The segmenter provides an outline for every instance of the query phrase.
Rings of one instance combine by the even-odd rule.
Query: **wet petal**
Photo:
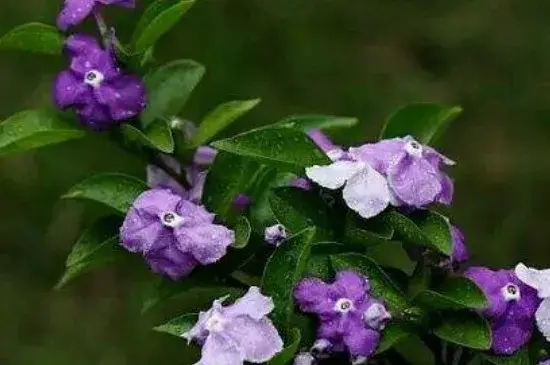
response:
[[[275,327],[269,319],[265,318],[259,320],[255,320],[247,316],[241,316],[232,319],[226,326],[224,333],[231,337],[237,343],[239,348],[244,356],[244,360],[254,363],[262,363],[266,362],[283,349],[283,342]]]
[[[377,348],[380,338],[380,334],[378,331],[365,327],[361,322],[353,322],[353,325],[349,329],[344,337],[344,341],[349,351],[352,356],[363,356],[368,357],[372,355]]]
[[[207,265],[219,261],[227,252],[227,248],[234,242],[235,238],[234,231],[230,230],[224,226],[206,223],[202,225],[191,227],[186,227],[185,224],[175,229],[174,233],[177,239],[177,245],[180,250],[191,253],[202,265]]]
[[[125,76],[117,78],[110,82],[103,83],[100,87],[95,90],[96,97],[99,103],[106,105],[113,120],[125,120],[133,118],[141,112],[145,106],[145,101],[146,97],[144,85],[139,78],[132,76]]]
[[[311,180],[324,187],[331,189],[336,189],[342,187],[349,178],[361,171],[365,168],[365,164],[351,161],[337,161],[330,165],[324,166],[314,166],[306,168],[306,174]]]
[[[64,48],[70,57],[84,56],[91,53],[101,52],[103,50],[95,37],[85,34],[74,34],[66,39]]]
[[[195,203],[188,200],[181,199],[177,206],[175,211],[185,219],[184,227],[190,228],[198,225],[202,225],[213,222],[215,215],[207,211],[204,206]]]
[[[165,233],[166,229],[156,218],[141,212],[135,208],[131,208],[127,214],[120,231],[121,243],[129,252],[138,252],[143,253],[149,251],[153,247],[168,247],[174,239]]]
[[[382,212],[389,205],[391,198],[391,194],[386,180],[382,175],[372,168],[368,167],[353,175],[348,181],[343,191],[343,197],[349,208],[355,211],[362,217],[367,219],[375,216]]]
[[[345,292],[344,296],[349,299],[355,302],[360,301],[365,299],[368,291],[370,290],[370,286],[367,279],[362,275],[350,270],[337,272],[335,281],[331,286],[339,286],[343,292]]]
[[[550,269],[543,270],[539,270],[525,266],[524,264],[520,263],[515,267],[515,273],[522,282],[538,291],[538,296],[541,298],[550,298]]]
[[[517,320],[511,316],[507,316],[501,320],[492,323],[492,349],[496,354],[505,355],[511,355],[524,345],[530,340],[534,327],[532,318],[524,320]]]
[[[55,78],[53,89],[53,94],[55,103],[58,108],[63,109],[75,105],[86,103],[91,97],[91,91],[88,85],[87,85],[79,79],[70,71],[63,71]]]
[[[155,165],[148,165],[146,169],[147,185],[151,188],[161,188],[168,189],[181,196],[185,198],[187,197],[187,193],[183,187],[173,178],[161,168]]]
[[[176,247],[175,242],[172,242],[163,248],[146,254],[145,258],[150,266],[152,271],[161,275],[167,276],[173,280],[178,280],[183,277],[188,275],[198,264],[198,263],[191,254],[179,251]]]
[[[335,302],[328,294],[329,289],[329,285],[317,278],[305,278],[299,282],[294,291],[294,297],[301,310],[305,312],[321,314],[333,314]]]
[[[57,21],[57,25],[60,30],[66,31],[69,27],[77,25],[84,21],[92,12],[94,8],[95,4],[95,0],[65,0],[64,6],[58,16]]]
[[[495,271],[482,267],[470,267],[463,275],[473,281],[485,294],[489,302],[489,306],[482,311],[484,315],[490,318],[498,318],[505,314],[508,304],[502,294],[502,288],[508,283],[513,282],[514,277],[511,272],[505,270]]]
[[[547,298],[542,301],[535,315],[536,319],[537,326],[539,330],[543,335],[547,341],[550,341],[550,298]]]
[[[455,226],[451,226],[452,247],[453,249],[452,258],[451,256],[452,261],[458,263],[466,261],[469,259],[469,254],[465,242],[465,238],[462,232]]]
[[[196,365],[242,365],[244,361],[244,356],[234,341],[221,334],[215,333],[210,333],[205,342],[202,348],[202,356],[200,360]]]
[[[253,286],[249,288],[248,292],[242,297],[236,300],[234,304],[225,308],[224,315],[228,317],[234,317],[244,315],[248,316],[255,320],[259,320],[268,315],[274,308],[273,298],[262,295],[258,287]]]
[[[388,174],[388,181],[390,186],[399,198],[409,205],[420,207],[432,203],[441,192],[442,188],[437,171],[428,162],[421,158],[408,156],[400,160],[398,164],[390,168]]]
[[[106,109],[102,105],[98,103],[91,97],[85,104],[77,109],[77,113],[80,119],[81,123],[85,125],[88,129],[99,131],[103,130],[107,128],[111,125],[112,121]]]
[[[376,143],[366,144],[357,148],[350,148],[348,153],[353,160],[366,162],[382,174],[387,174],[390,167],[398,163],[406,154],[404,147],[407,141],[402,138],[395,138],[391,139],[383,140]]]
[[[454,192],[454,184],[452,179],[447,175],[442,172],[439,176],[439,180],[442,188],[441,191],[436,199],[439,203],[447,205],[451,205],[452,203]]]

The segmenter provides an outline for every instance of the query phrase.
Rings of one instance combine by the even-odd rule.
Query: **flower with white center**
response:
[[[232,305],[226,306],[221,305],[227,297],[214,301],[212,308],[199,314],[199,319],[195,326],[181,336],[190,341],[194,340],[202,345],[202,355],[199,365],[242,365],[245,361],[253,363],[263,363],[268,361],[283,349],[283,342],[272,322],[267,316],[275,308],[272,299],[261,294],[258,287],[251,287],[247,293]]]
[[[512,283],[509,283],[500,289],[503,296],[506,301],[517,301],[521,299],[521,295],[520,288],[516,285]]]
[[[334,311],[344,314],[354,310],[355,309],[353,303],[353,301],[347,298],[341,298],[336,301],[336,302],[334,306]]]
[[[176,213],[172,211],[167,211],[169,212],[163,212],[160,217],[162,224],[168,227],[175,228],[183,224],[185,220],[183,217]]]
[[[537,291],[538,297],[542,300],[535,314],[538,329],[545,337],[547,341],[550,341],[550,269],[540,270],[528,267],[522,263],[519,263],[515,269],[516,276],[525,284],[533,288]]]
[[[327,166],[314,166],[306,168],[306,174],[311,180],[324,187],[330,189],[337,189],[343,187],[343,197],[349,207],[363,217],[368,219],[377,215],[383,211],[392,202],[392,196],[386,178],[365,162],[341,160],[333,163]]]
[[[103,81],[105,77],[100,71],[96,70],[91,70],[87,72],[86,73],[84,77],[84,83],[85,83],[95,88],[99,87]]]

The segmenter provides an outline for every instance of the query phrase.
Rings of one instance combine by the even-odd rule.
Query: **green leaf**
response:
[[[372,290],[372,294],[376,297],[382,298],[387,304],[391,312],[395,314],[401,312],[410,306],[404,294],[401,290],[379,266],[378,264],[366,256],[354,253],[347,253],[330,257],[335,271],[340,271],[348,269],[354,270],[366,276],[369,280]]]
[[[449,107],[440,105],[433,103],[413,103],[402,107],[389,117],[386,122],[381,133],[380,139],[399,137],[410,135],[423,144],[428,144],[441,134],[447,124],[456,118],[462,112],[462,108],[458,106]]]
[[[230,154],[222,152],[217,154],[213,164],[207,176],[204,188],[203,201],[209,211],[215,213],[225,220],[234,218],[232,211],[234,200],[239,193],[245,193],[254,181],[256,174],[260,172],[259,164],[254,161]]]
[[[55,288],[59,289],[78,276],[95,268],[103,266],[115,260],[116,256],[116,248],[118,244],[118,232],[120,225],[120,220],[112,217],[107,217],[97,221],[83,233],[74,246],[66,261],[66,269],[62,277],[59,281]]]
[[[275,125],[288,128],[294,128],[306,132],[312,129],[328,129],[340,127],[352,127],[358,123],[358,119],[356,118],[336,116],[322,115],[297,115],[293,116],[290,116],[276,123]]]
[[[302,190],[298,188],[290,187],[281,187],[273,190],[269,200],[271,208],[277,220],[291,232],[298,232],[308,227],[314,226],[318,228],[318,234],[322,233],[324,237],[328,238],[334,235],[333,229],[338,221],[330,212],[329,208],[323,202],[315,193]]]
[[[382,332],[382,336],[377,349],[376,354],[379,354],[388,350],[400,341],[408,337],[412,334],[412,330],[405,324],[397,322],[390,322],[387,326]]]
[[[462,312],[447,312],[442,315],[441,322],[434,330],[434,334],[443,340],[457,344],[464,347],[481,350],[488,350],[491,346],[491,330],[487,321],[475,313],[464,311]]]
[[[198,314],[185,314],[178,317],[174,318],[163,324],[155,327],[152,329],[155,331],[181,337],[181,335],[188,331],[197,323],[198,319]]]
[[[226,139],[217,141],[212,143],[215,148],[235,154],[256,159],[268,165],[274,165],[286,171],[295,172],[302,172],[305,167],[316,165],[326,165],[331,162],[326,155],[301,131],[293,129],[268,127],[254,130]]]
[[[142,124],[146,126],[156,119],[168,119],[177,115],[182,110],[193,91],[202,78],[205,72],[204,66],[192,60],[178,60],[167,64],[147,75],[144,80],[148,91],[148,102],[147,107],[141,115]]]
[[[142,145],[151,147],[165,153],[169,154],[173,152],[175,145],[171,130],[166,121],[162,119],[157,119],[145,127],[144,132],[129,124],[125,124],[121,127],[124,135],[128,140],[136,142]]]
[[[56,27],[49,25],[35,22],[19,26],[11,30],[0,38],[0,50],[13,50],[28,51],[38,53],[57,55],[62,53],[62,50],[65,40],[64,36],[60,33]]]
[[[111,208],[124,216],[138,196],[147,189],[146,184],[140,180],[130,176],[116,173],[107,173],[95,175],[79,183],[69,190],[62,198],[67,199],[79,199],[95,201]]]
[[[290,333],[289,338],[284,349],[274,357],[266,364],[271,365],[283,365],[291,363],[296,353],[299,349],[300,344],[301,340],[301,331],[297,328],[293,328]]]
[[[140,53],[144,52],[156,43],[160,37],[176,25],[183,16],[194,4],[196,0],[182,0],[178,1],[162,0],[157,0],[146,9],[135,30],[132,39],[132,48],[136,53]]]
[[[74,121],[70,121],[62,117],[59,113],[49,110],[31,110],[21,112],[12,116],[0,124],[0,156],[19,153],[49,145],[64,142],[72,139],[83,138],[87,133],[79,127]]]
[[[246,247],[249,242],[251,234],[251,226],[249,220],[244,216],[240,216],[237,222],[237,224],[234,228],[235,234],[235,241],[232,246],[233,248],[240,249]]]
[[[425,210],[413,213],[410,218],[403,215],[394,210],[389,210],[383,213],[382,217],[390,226],[394,228],[397,238],[409,243],[425,246],[440,252],[448,256],[452,255],[452,237],[450,231],[450,224],[447,218],[436,212]]]
[[[484,354],[481,355],[484,359],[492,364],[497,365],[528,365],[532,364],[530,360],[529,353],[527,349],[523,348],[514,354],[509,356],[499,356]]]
[[[455,278],[447,278],[439,287],[434,290],[424,290],[417,294],[414,299],[414,303],[423,307],[436,310],[447,309],[462,309],[466,308],[475,309],[483,309],[489,304],[483,292],[479,289],[475,283],[463,277],[457,277]]]
[[[262,292],[266,295],[272,297],[275,304],[275,308],[272,314],[272,318],[279,329],[286,333],[290,330],[291,320],[293,312],[293,292],[294,288],[301,278],[306,266],[311,249],[313,238],[315,234],[315,228],[309,228],[300,232],[293,236],[277,249],[267,261],[262,280]]]
[[[193,148],[207,143],[217,134],[228,126],[233,122],[254,108],[262,100],[258,99],[251,99],[253,100],[237,101],[232,101],[220,105],[206,115],[202,121],[196,133],[191,140],[190,144]]]

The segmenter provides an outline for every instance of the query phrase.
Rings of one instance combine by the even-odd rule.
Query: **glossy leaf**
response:
[[[183,16],[194,4],[196,0],[181,0],[177,1],[169,0],[157,0],[146,9],[135,30],[132,39],[132,47],[135,53],[140,53],[145,52],[150,47],[154,45],[160,37],[176,25]]]
[[[198,319],[198,314],[185,314],[178,317],[174,318],[163,324],[153,328],[154,331],[165,333],[176,336],[181,337],[181,335],[190,330],[196,323]]]
[[[0,124],[0,155],[7,155],[19,153],[49,145],[64,142],[70,140],[84,137],[87,133],[82,129],[73,121],[68,120],[55,111],[47,110],[32,110],[21,112],[12,116]]]
[[[285,333],[289,333],[294,302],[293,297],[293,292],[294,288],[301,278],[306,266],[311,249],[313,238],[315,234],[315,228],[309,228],[300,232],[293,236],[277,249],[268,260],[265,268],[262,280],[262,292],[273,299],[275,306],[272,317],[277,327]]]
[[[235,241],[232,246],[234,248],[241,249],[248,245],[250,239],[251,233],[251,226],[249,220],[245,216],[241,216],[238,220],[236,226],[234,227],[235,235]]]
[[[414,301],[416,304],[426,308],[438,310],[445,309],[462,309],[466,308],[475,309],[483,309],[489,304],[483,292],[471,281],[462,277],[455,278],[447,278],[437,289],[431,290],[426,290],[422,291],[415,296]]]
[[[182,110],[191,94],[202,78],[205,72],[204,66],[192,60],[178,60],[167,64],[149,74],[145,78],[145,82],[148,92],[148,100],[147,107],[141,115],[141,121],[144,126],[148,125],[156,119],[169,119],[177,115]]]
[[[191,146],[196,147],[207,143],[217,134],[228,126],[233,122],[254,108],[260,101],[260,99],[251,99],[253,100],[237,101],[232,101],[220,105],[206,115],[200,124],[196,133],[193,137],[190,143]]]
[[[450,224],[447,218],[436,212],[426,210],[413,213],[410,218],[403,215],[394,210],[390,210],[382,214],[383,219],[395,230],[396,238],[409,243],[425,246],[433,249],[449,256],[452,254],[452,239],[450,231]]]
[[[306,132],[312,129],[328,129],[342,127],[352,127],[358,123],[358,118],[324,115],[296,115],[294,116],[290,116],[276,123],[277,126],[298,129]]]
[[[289,336],[289,340],[285,344],[285,348],[267,363],[269,365],[283,365],[291,363],[296,353],[299,349],[301,340],[301,332],[297,327],[291,330]]]
[[[260,173],[259,164],[254,161],[230,154],[222,152],[217,155],[206,179],[203,196],[203,202],[210,211],[217,214],[223,219],[227,220],[233,218],[232,209],[234,204],[234,200],[238,194],[246,192],[254,181],[257,174]]]
[[[497,365],[529,365],[534,364],[530,361],[529,350],[525,349],[521,349],[514,354],[509,356],[500,356],[484,354],[482,356],[485,360],[492,364]]]
[[[226,139],[217,141],[212,143],[215,148],[235,154],[251,158],[256,159],[268,165],[274,165],[285,171],[298,172],[302,172],[305,167],[316,165],[325,165],[330,163],[328,157],[308,138],[306,134],[299,130],[284,128],[261,128]]]
[[[374,296],[381,298],[385,301],[392,312],[397,313],[401,312],[409,307],[408,302],[404,294],[401,290],[380,267],[379,265],[368,257],[360,254],[352,253],[337,255],[331,257],[332,263],[335,271],[340,271],[348,269],[354,270],[366,276],[371,284],[371,291]]]
[[[375,354],[379,354],[390,349],[391,348],[400,341],[410,336],[413,331],[405,324],[394,322],[390,322],[382,332],[382,336]]]
[[[435,335],[444,340],[464,347],[481,350],[488,350],[491,346],[491,330],[487,321],[475,313],[463,311],[465,312],[447,312],[442,315],[441,322],[433,331]]]
[[[113,209],[120,214],[125,215],[137,197],[148,188],[143,181],[127,175],[112,173],[95,175],[79,183],[69,190],[63,197],[65,199],[77,199],[88,200],[100,203]]]
[[[11,30],[0,38],[0,50],[10,50],[27,51],[37,53],[56,55],[61,54],[65,39],[56,27],[49,25],[35,22],[21,25]]]
[[[99,220],[84,232],[73,247],[66,261],[66,270],[56,286],[56,289],[59,289],[78,276],[92,269],[103,266],[115,260],[116,256],[116,248],[118,244],[118,232],[120,225],[120,220],[112,217],[107,217]]]
[[[131,125],[125,124],[121,127],[125,137],[129,140],[133,141],[145,146],[151,147],[164,153],[171,154],[174,150],[174,141],[171,130],[166,121],[162,119],[156,119],[147,126],[144,131],[142,131]]]
[[[428,144],[441,134],[449,122],[453,120],[462,112],[462,108],[457,106],[450,107],[440,105],[433,103],[415,103],[406,105],[399,109],[388,118],[379,138],[384,139],[411,135],[420,142],[424,144]]]

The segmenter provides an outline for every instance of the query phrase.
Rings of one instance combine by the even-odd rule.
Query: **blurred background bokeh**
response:
[[[335,133],[338,143],[358,143],[376,135],[386,116],[399,105],[413,101],[432,101],[462,105],[465,111],[437,144],[444,153],[459,162],[452,172],[456,182],[455,205],[449,210],[455,221],[465,231],[474,262],[495,266],[511,266],[521,259],[535,265],[550,266],[550,206],[550,88],[550,3],[539,1],[488,0],[429,1],[377,0],[199,0],[180,25],[160,42],[156,55],[158,63],[180,58],[192,58],[206,65],[208,72],[186,108],[184,116],[194,121],[221,101],[261,97],[264,102],[236,125],[232,132],[255,125],[273,122],[290,113],[320,113],[360,117],[360,127]],[[118,171],[144,176],[141,163],[95,135],[88,138],[0,160],[0,365],[98,365],[190,364],[182,342],[148,330],[157,318],[140,318],[138,298],[142,285],[128,269],[109,268],[86,275],[59,292],[51,291],[63,270],[66,255],[89,216],[78,202],[59,202],[59,198],[70,186],[96,171]],[[4,52],[0,56],[0,118],[5,118],[17,111],[50,104],[49,85],[56,72],[66,64],[63,58]],[[21,23],[33,21],[52,23],[62,0],[5,0],[0,3],[0,34]],[[117,25],[119,37],[126,39],[139,14],[117,9],[107,12],[108,21]],[[145,277],[144,270],[138,270],[137,277]],[[141,0],[139,11],[149,2]]]

